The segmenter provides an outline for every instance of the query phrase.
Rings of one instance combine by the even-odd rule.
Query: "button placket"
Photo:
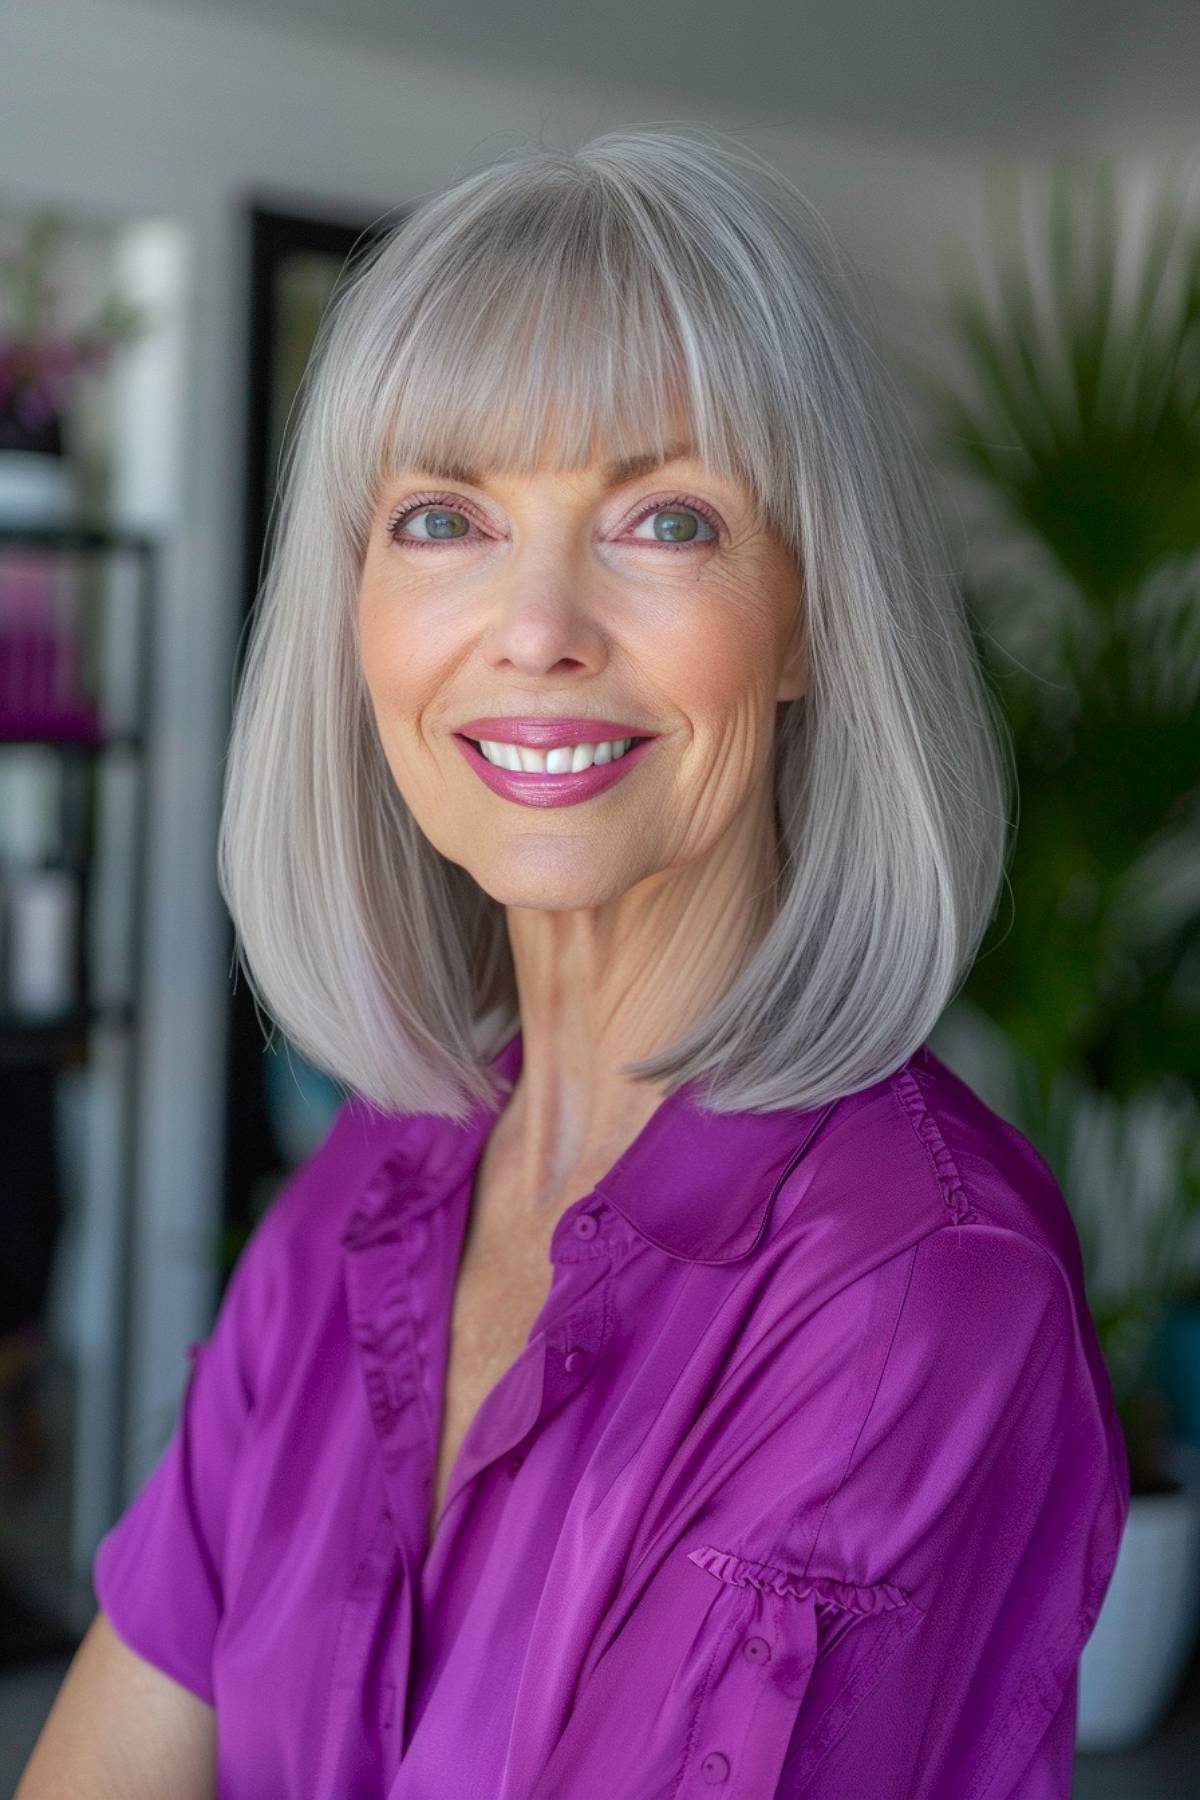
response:
[[[442,1516],[446,1519],[461,1490],[490,1466],[512,1479],[524,1462],[531,1434],[536,1435],[557,1409],[581,1390],[593,1368],[612,1323],[610,1297],[611,1251],[600,1229],[591,1241],[578,1240],[571,1221],[560,1221],[552,1252],[555,1263],[585,1263],[600,1258],[600,1265],[581,1274],[567,1269],[557,1273],[552,1291],[567,1306],[572,1286],[584,1286],[588,1291],[568,1310],[538,1327],[521,1354],[490,1391],[465,1438],[447,1490]],[[579,1244],[577,1256],[570,1253],[574,1244]],[[543,1314],[553,1310],[549,1300]],[[567,1254],[558,1253],[565,1242]],[[427,1570],[433,1558],[427,1554]]]
[[[728,1792],[740,1794],[774,1794],[795,1721],[816,1656],[816,1621],[813,1601],[723,1581],[724,1593],[716,1601],[712,1622],[717,1644],[715,1668],[701,1704],[690,1767],[679,1790],[680,1798],[728,1785]],[[716,1572],[701,1561],[695,1565],[711,1577]]]
[[[552,1237],[550,1253],[554,1263],[572,1264],[597,1257],[612,1256],[614,1248],[614,1234],[619,1234],[618,1221],[605,1202],[597,1196],[573,1204],[560,1220]]]
[[[378,1241],[370,1239],[347,1245],[343,1268],[346,1302],[369,1414],[378,1444],[385,1494],[397,1543],[411,1550],[420,1521],[414,1511],[411,1474],[426,1438],[420,1396],[419,1364],[411,1331],[403,1257],[394,1235],[386,1231]]]
[[[326,1717],[321,1737],[321,1761],[314,1792],[336,1793],[344,1790],[350,1765],[361,1755],[357,1707],[360,1702],[364,1670],[378,1619],[379,1599],[396,1556],[394,1527],[386,1507],[378,1514],[341,1609],[331,1667],[331,1678],[325,1696]],[[383,1721],[385,1730],[402,1727],[394,1683],[390,1698],[384,1694],[384,1710],[390,1708],[391,1717]],[[364,1489],[364,1504],[370,1505],[370,1492]]]
[[[701,1765],[701,1775],[706,1784],[714,1785],[724,1783],[728,1778],[730,1771],[729,1759],[720,1751],[708,1753]]]
[[[539,1424],[549,1418],[557,1408],[584,1390],[596,1367],[613,1325],[611,1269],[575,1308],[546,1328],[546,1380]]]

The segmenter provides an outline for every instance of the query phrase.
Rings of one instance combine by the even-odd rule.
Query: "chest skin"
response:
[[[532,1328],[549,1295],[553,1274],[549,1250],[553,1229],[564,1207],[548,1208],[544,1224],[529,1218],[527,1209],[520,1229],[513,1222],[517,1214],[498,1154],[488,1146],[477,1172],[467,1230],[459,1264],[453,1302],[440,1441],[437,1457],[429,1541],[433,1540],[460,1447],[483,1401],[525,1348]]]
[[[428,1542],[432,1544],[460,1448],[484,1400],[526,1347],[532,1327],[549,1297],[554,1271],[550,1248],[556,1224],[571,1204],[594,1191],[646,1124],[662,1097],[650,1090],[640,1097],[640,1108],[585,1157],[551,1197],[532,1206],[512,1146],[516,1133],[508,1116],[490,1133],[476,1171],[464,1243],[460,1256],[453,1301],[443,1407]]]

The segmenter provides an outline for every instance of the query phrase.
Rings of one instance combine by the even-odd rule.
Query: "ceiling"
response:
[[[833,131],[981,148],[1050,146],[1120,98],[1122,70],[1155,62],[1167,87],[1200,86],[1200,9],[1193,0],[668,0],[557,0],[458,0],[449,8],[439,0],[153,0],[167,10],[223,15],[402,57],[406,51],[471,71],[558,76],[593,87],[601,103],[610,87],[624,108],[641,91],[660,105],[678,95],[678,116],[729,120],[745,131],[780,126],[796,132]]]

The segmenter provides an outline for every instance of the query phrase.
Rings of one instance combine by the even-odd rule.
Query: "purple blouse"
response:
[[[1112,1572],[1129,1503],[1129,1469],[1110,1384],[1085,1296],[1077,1230],[1050,1169],[1035,1150],[924,1045],[890,1078],[811,1111],[703,1115],[686,1086],[667,1098],[596,1190],[569,1206],[553,1231],[551,1291],[521,1353],[485,1399],[460,1450],[437,1531],[427,1540],[454,1285],[478,1160],[505,1097],[461,1127],[432,1115],[387,1114],[354,1097],[257,1226],[193,1361],[175,1430],[154,1471],[96,1551],[97,1599],[125,1643],[216,1709],[219,1800],[676,1800],[717,1791],[749,1800],[1066,1800],[1072,1785],[1078,1665]],[[519,1031],[492,1065],[512,1079],[522,1063]]]

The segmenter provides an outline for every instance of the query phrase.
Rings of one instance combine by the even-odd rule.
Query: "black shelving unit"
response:
[[[136,759],[143,766],[151,700],[153,596],[157,579],[157,545],[145,534],[78,525],[51,526],[0,524],[0,585],[6,553],[33,550],[75,556],[108,557],[125,554],[138,560],[136,660],[133,688],[135,721],[108,727],[103,720],[103,694],[99,695],[98,731],[93,739],[59,738],[51,732],[7,731],[0,707],[0,757],[12,746],[38,745],[55,750],[64,761],[77,837],[74,847],[67,841],[67,855],[77,868],[80,882],[79,919],[85,921],[92,896],[90,877],[94,850],[96,760],[116,753]],[[9,1015],[0,999],[0,1068],[15,1061],[76,1060],[91,1025],[98,1023],[134,1030],[137,1022],[144,880],[132,883],[134,914],[130,921],[132,952],[132,992],[123,1002],[92,1002],[86,930],[79,930],[76,983],[80,1004],[60,1019],[30,1023]],[[135,852],[137,867],[144,872],[146,831],[145,788],[143,784]]]
[[[80,566],[76,587],[84,689],[96,727],[56,736],[52,715],[37,729],[13,706],[12,663],[7,670],[9,692],[0,696],[0,762],[17,747],[39,746],[60,764],[57,866],[76,882],[71,1003],[56,1014],[13,1011],[9,961],[0,957],[0,1096],[8,1085],[11,1113],[29,1092],[38,1096],[33,1132],[48,1132],[54,1088],[63,1069],[88,1067],[96,1050],[95,1032],[118,1033],[123,1050],[116,1130],[120,1166],[106,1223],[114,1232],[101,1310],[112,1326],[102,1360],[89,1365],[86,1384],[71,1387],[69,1444],[53,1443],[44,1478],[71,1490],[45,1495],[45,1506],[63,1519],[60,1577],[65,1605],[58,1606],[51,1559],[39,1570],[17,1544],[20,1573],[19,1613],[31,1658],[51,1652],[56,1620],[69,1640],[77,1631],[81,1546],[120,1511],[126,1438],[135,1214],[139,1049],[147,861],[148,743],[151,737],[151,677],[159,547],[147,534],[75,524],[56,526],[0,523],[0,598],[29,552],[52,569],[61,557]],[[61,1220],[37,1220],[37,1208],[49,1208],[58,1146],[29,1144],[33,1187],[7,1182],[10,1206],[27,1243],[38,1244],[33,1263],[48,1283]],[[120,914],[107,920],[107,941],[96,913],[106,898],[94,879],[114,791],[105,778],[119,758],[128,770],[127,867],[122,856]],[[118,927],[122,946],[118,974],[123,993],[95,977],[93,942],[113,942]],[[0,1634],[0,1661],[22,1661],[21,1644]],[[0,1584],[14,1560],[13,1548],[0,1543]],[[112,631],[117,600],[127,607],[119,640]],[[117,710],[110,683],[117,669],[122,703]],[[27,1475],[36,1501],[37,1470]],[[10,866],[0,898],[9,899]],[[11,922],[5,905],[3,945]]]

